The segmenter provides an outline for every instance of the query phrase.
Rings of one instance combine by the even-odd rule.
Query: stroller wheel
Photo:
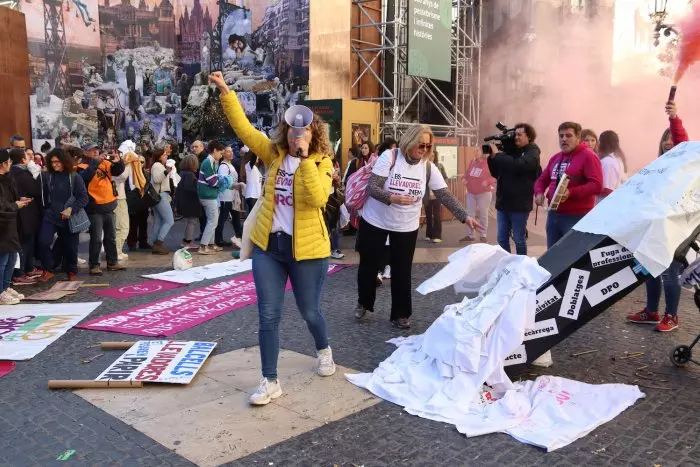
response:
[[[682,367],[692,358],[692,353],[690,347],[686,345],[679,345],[674,348],[670,354],[670,359],[673,364],[678,367]]]

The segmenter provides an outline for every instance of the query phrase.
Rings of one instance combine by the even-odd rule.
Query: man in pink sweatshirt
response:
[[[549,161],[547,166],[535,184],[535,202],[539,205],[543,205],[545,197],[551,203],[556,188],[564,174],[568,176],[569,182],[556,211],[550,210],[548,214],[546,229],[548,249],[555,244],[582,218],[595,206],[596,196],[602,192],[603,186],[603,178],[600,160],[597,156],[586,144],[581,142],[581,125],[573,122],[564,122],[558,127],[559,141],[561,152],[554,155]]]

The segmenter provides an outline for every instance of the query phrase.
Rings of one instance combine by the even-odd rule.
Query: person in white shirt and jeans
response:
[[[228,246],[232,244],[237,248],[241,248],[242,226],[240,219],[240,214],[243,210],[240,189],[246,185],[238,182],[238,175],[233,165],[233,150],[229,145],[224,149],[224,154],[218,169],[219,176],[231,176],[233,180],[232,186],[228,189],[219,193],[220,208],[219,213],[218,224],[215,230],[215,244],[219,246]],[[223,239],[223,231],[230,214],[234,230],[234,234],[230,242]]]
[[[601,164],[603,175],[603,190],[602,194],[598,196],[597,202],[599,202],[622,184],[626,179],[626,173],[627,169],[625,156],[620,146],[619,136],[613,131],[608,130],[601,133],[599,143]]]
[[[482,229],[478,222],[468,216],[466,211],[448,190],[445,180],[437,167],[427,162],[432,158],[434,137],[431,129],[426,125],[416,125],[409,128],[401,138],[398,149],[388,150],[381,154],[374,167],[367,188],[369,197],[363,207],[359,238],[360,263],[358,273],[358,304],[355,310],[356,319],[364,319],[368,311],[374,311],[377,272],[388,234],[390,241],[390,263],[392,275],[391,288],[392,302],[390,319],[393,326],[402,329],[411,328],[410,318],[412,311],[411,295],[412,291],[411,278],[412,263],[418,233],[422,202],[426,187],[433,191],[436,198],[459,220],[472,228]]]

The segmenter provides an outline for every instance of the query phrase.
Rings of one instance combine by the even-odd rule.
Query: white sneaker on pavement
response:
[[[87,260],[86,260],[82,258],[78,257],[77,262],[78,265],[83,266],[87,264]]]
[[[336,250],[331,253],[331,257],[334,259],[339,260],[344,258],[345,256],[343,253],[338,250]]]
[[[258,387],[255,392],[249,397],[249,403],[252,405],[260,406],[269,404],[272,400],[281,396],[282,392],[279,380],[272,382],[266,378],[262,378]]]
[[[233,236],[235,237],[231,237],[230,241],[236,248],[240,249],[242,246],[242,242],[240,238]]]
[[[25,298],[26,297],[22,294],[11,288],[9,288],[5,291],[8,293],[12,296],[13,296],[19,300],[24,300]]]
[[[332,376],[336,371],[336,366],[333,360],[332,351],[330,347],[317,351],[318,360],[317,361],[318,364],[317,369],[317,374],[324,377]]]
[[[118,261],[123,261],[128,259],[128,254],[122,252],[118,254]]]
[[[7,292],[8,291],[5,291],[0,294],[0,305],[12,305],[19,304],[20,300],[15,297]]]
[[[391,279],[391,269],[390,265],[387,265],[384,270],[383,274],[382,275],[384,279]]]

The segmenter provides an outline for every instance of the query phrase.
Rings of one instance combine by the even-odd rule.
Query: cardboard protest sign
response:
[[[178,384],[189,384],[202,366],[217,344],[213,342],[189,341],[177,341],[157,340],[155,341],[138,341],[99,376],[95,381],[105,381],[110,380],[152,382]]]
[[[79,288],[83,283],[82,281],[58,281],[47,291],[36,293],[25,298],[26,300],[37,301],[56,301],[66,296],[71,295],[77,292]]]
[[[0,360],[24,360],[31,359],[97,308],[102,302],[88,302],[84,303],[27,305],[23,304],[0,307]]]

